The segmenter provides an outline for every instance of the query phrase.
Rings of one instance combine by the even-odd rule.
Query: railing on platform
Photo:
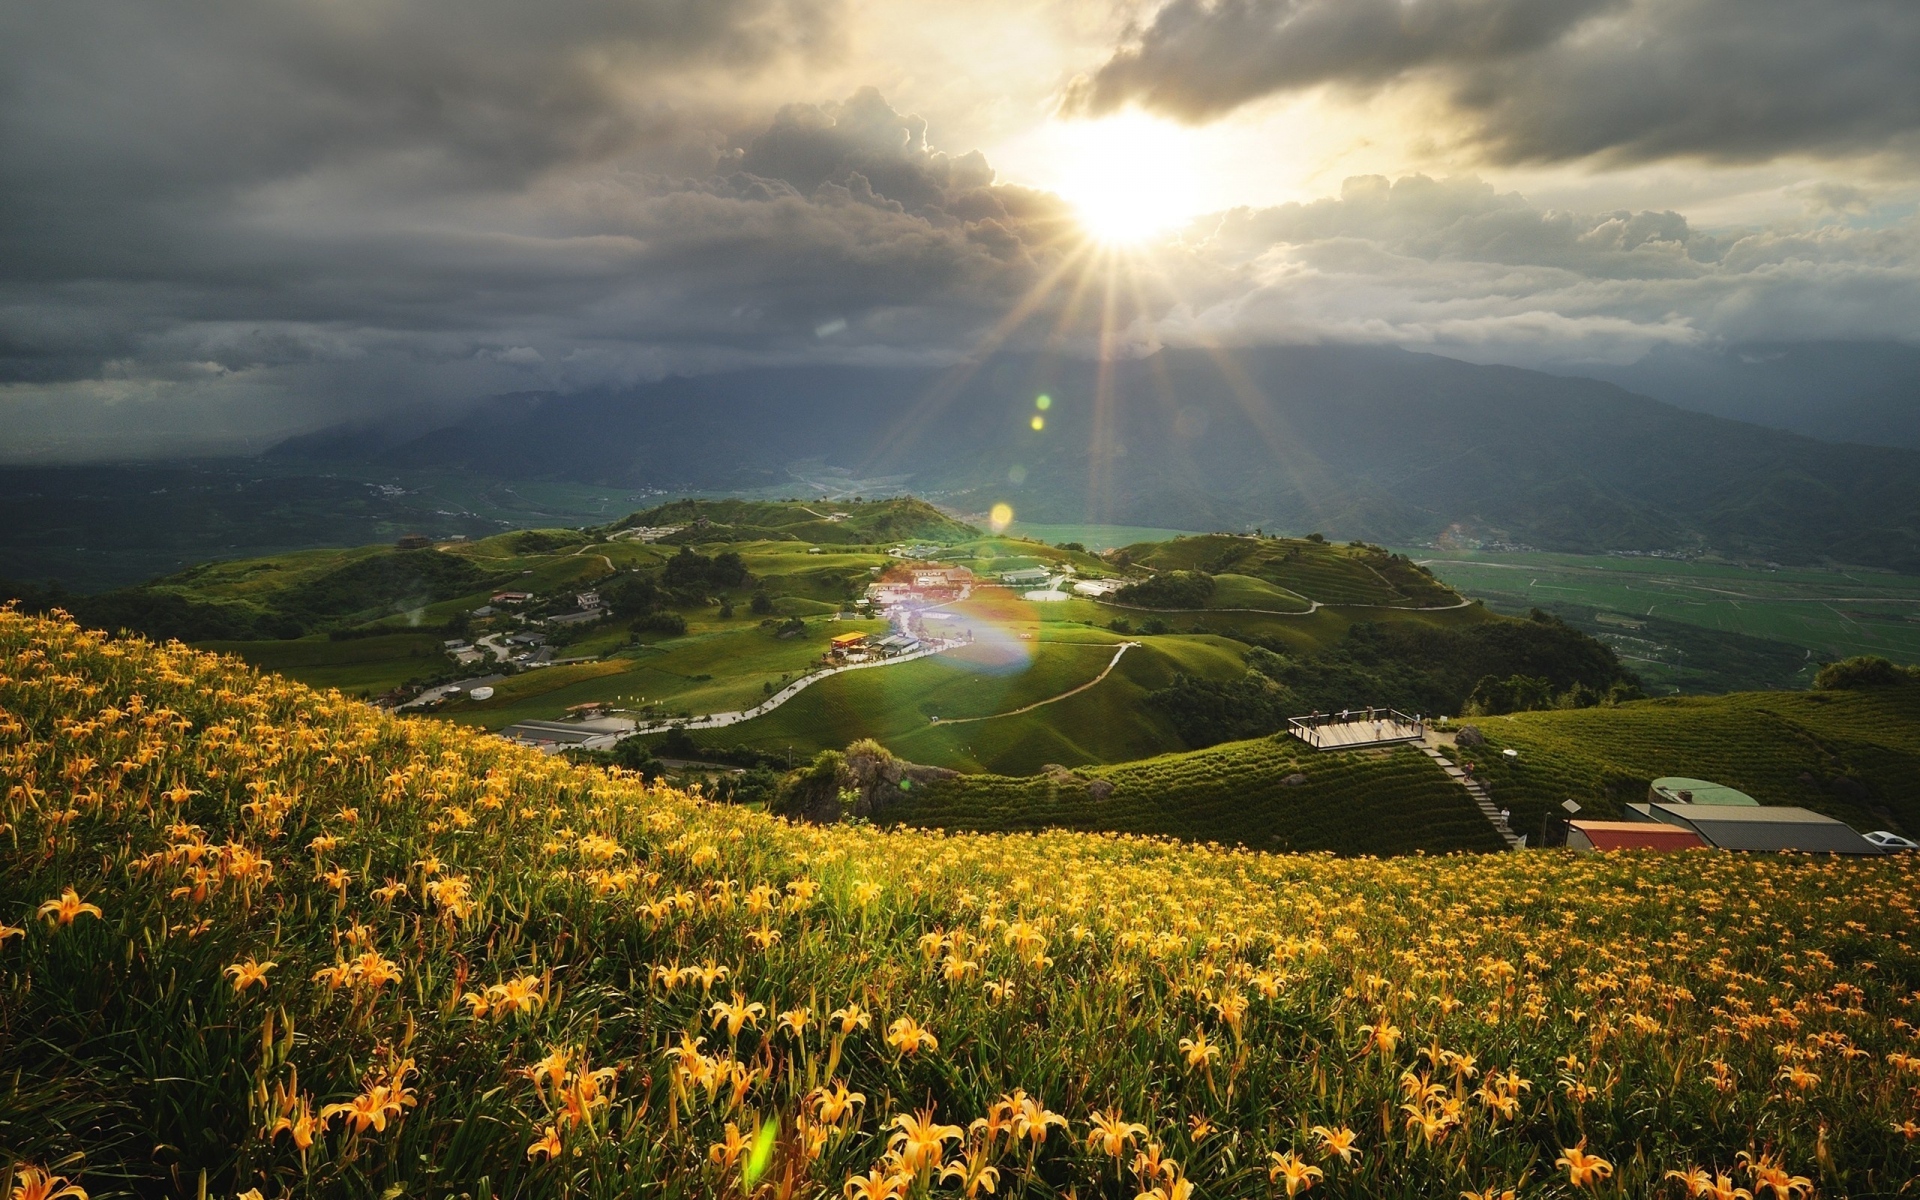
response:
[[[1317,749],[1331,745],[1345,747],[1421,740],[1425,734],[1424,717],[1410,716],[1392,708],[1370,708],[1325,714],[1317,713],[1288,719],[1289,733]],[[1350,732],[1356,732],[1361,736],[1340,736]]]

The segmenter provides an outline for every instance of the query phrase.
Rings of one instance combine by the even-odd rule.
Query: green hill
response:
[[[637,512],[608,528],[613,531],[639,527],[684,527],[665,541],[690,544],[770,540],[799,540],[818,544],[871,545],[910,540],[946,544],[980,536],[980,530],[952,518],[925,502],[911,496],[865,501],[761,501],[730,499],[684,499]]]
[[[1274,538],[1227,534],[1209,534],[1125,547],[1124,561],[1159,571],[1203,572],[1218,577],[1263,581],[1287,594],[1270,599],[1244,583],[1231,587],[1219,586],[1205,607],[1225,608],[1246,607],[1289,609],[1303,606],[1302,599],[1328,604],[1403,607],[1434,607],[1460,603],[1460,595],[1404,556],[1362,543],[1337,545],[1309,538]]]
[[[879,820],[958,831],[997,832],[1051,828],[1157,834],[1271,850],[1385,854],[1501,849],[1503,844],[1461,787],[1451,782],[1429,758],[1411,749],[1341,753],[1316,752],[1283,735],[1111,766],[1014,778],[996,775],[962,775],[918,786],[880,816]]]

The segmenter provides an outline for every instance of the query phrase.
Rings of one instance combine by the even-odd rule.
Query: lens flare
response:
[[[1003,502],[994,505],[991,509],[989,515],[989,526],[995,534],[1004,532],[1014,519],[1014,511],[1011,505]]]
[[[1045,425],[1045,417],[1036,414],[1031,418],[1030,425],[1035,432],[1043,430]]]
[[[1041,394],[1035,399],[1035,407],[1043,412],[1051,408],[1053,402],[1051,396],[1047,394]]]

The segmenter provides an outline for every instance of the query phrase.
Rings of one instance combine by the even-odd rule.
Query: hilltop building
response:
[[[1046,583],[1051,577],[1050,573],[1042,568],[1035,567],[1005,572],[1001,573],[1001,580],[1008,585],[1023,586]]]

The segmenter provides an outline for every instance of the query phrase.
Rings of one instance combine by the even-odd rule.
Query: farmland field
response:
[[[1920,859],[1536,852],[1371,859],[1261,853],[1107,833],[970,834],[799,825],[556,761],[445,722],[407,721],[215,658],[0,611],[0,925],[0,1028],[8,1071],[0,1134],[17,1187],[49,1169],[95,1196],[721,1197],[963,1195],[1262,1198],[1301,1188],[1337,1197],[1681,1195],[1668,1173],[1777,1198],[1910,1194],[1920,1175],[1920,1074],[1912,1017],[1920,979]]]
[[[1568,604],[1584,609],[1598,622],[1582,622],[1657,685],[1672,677],[1684,684],[1686,649],[1645,619],[1651,617],[1759,639],[1801,650],[1799,664],[1774,662],[1767,670],[1778,686],[1806,686],[1819,663],[1869,653],[1904,662],[1920,662],[1920,579],[1885,572],[1804,568],[1766,569],[1664,559],[1535,553],[1505,554],[1421,550],[1409,552],[1449,585],[1508,611]]]

